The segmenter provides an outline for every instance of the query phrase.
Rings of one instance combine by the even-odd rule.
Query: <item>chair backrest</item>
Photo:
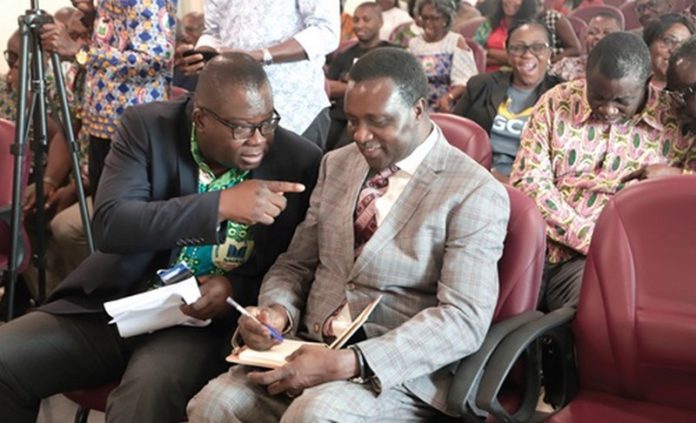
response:
[[[622,10],[610,5],[594,5],[583,8],[574,10],[570,13],[568,17],[573,17],[578,18],[588,24],[592,18],[596,16],[599,13],[608,13],[616,16],[619,20],[621,24],[625,27],[626,22]]]
[[[173,100],[181,97],[187,94],[188,92],[189,91],[184,88],[176,86],[172,86],[171,89],[171,99]]]
[[[605,5],[608,5],[613,6],[619,8],[628,0],[604,0]]]
[[[430,113],[432,119],[442,130],[445,137],[450,144],[458,148],[487,169],[490,169],[492,164],[492,152],[489,137],[487,132],[473,121],[456,115],[441,113]]]
[[[469,39],[473,39],[476,32],[479,26],[489,18],[482,16],[478,17],[474,17],[465,21],[454,30],[459,33],[465,38]]]
[[[480,45],[471,39],[465,37],[465,40],[468,46],[472,51],[478,72],[481,73],[485,73],[486,65],[486,52],[484,48]]]
[[[0,118],[0,209],[5,209],[11,207],[12,201],[14,178],[14,164],[15,156],[11,154],[10,148],[14,142],[15,130],[15,123]],[[0,270],[9,267],[9,257],[11,246],[11,229],[9,223],[9,209],[6,218],[0,219]],[[29,249],[29,240],[25,230],[21,227],[20,232],[22,238],[19,245],[18,267],[18,271],[23,271],[29,263],[30,256]],[[31,164],[31,150],[26,148],[26,153],[24,157],[23,171],[21,184],[22,194],[26,188]]]
[[[616,195],[605,207],[596,224],[586,263],[574,327],[580,383],[583,388],[696,411],[696,280],[693,264],[696,252],[696,176],[676,176],[641,182]]]
[[[12,198],[14,162],[15,158],[10,152],[10,148],[14,142],[15,126],[13,122],[4,119],[0,119],[0,206],[11,205]],[[28,147],[24,167],[25,173],[22,187],[28,176],[30,160],[30,150]]]
[[[493,318],[494,322],[516,315],[529,310],[534,310],[537,305],[546,252],[546,224],[535,203],[525,194],[509,185],[505,185],[510,201],[510,216],[504,246],[503,255],[498,263],[499,277],[500,281],[499,290],[499,296]]]
[[[625,21],[624,30],[628,31],[639,28],[642,26],[638,18],[638,16],[635,10],[635,5],[634,1],[628,1],[620,6],[620,10],[624,17],[624,23]]]
[[[576,35],[581,42],[583,49],[585,48],[584,43],[584,36],[587,29],[588,25],[585,21],[575,16],[566,16],[573,29]]]

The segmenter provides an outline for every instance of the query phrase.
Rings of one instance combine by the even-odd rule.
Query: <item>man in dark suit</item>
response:
[[[120,384],[109,396],[106,414],[108,422],[178,421],[184,418],[184,408],[188,399],[225,366],[224,355],[230,351],[228,341],[236,318],[224,301],[229,294],[247,305],[255,300],[262,277],[279,254],[285,250],[298,223],[303,219],[316,178],[322,151],[312,143],[278,126],[280,118],[274,108],[270,85],[261,65],[245,54],[232,53],[211,61],[201,74],[195,97],[167,103],[156,103],[130,108],[125,114],[108,158],[97,196],[93,226],[99,252],[92,255],[61,284],[42,308],[0,327],[0,415],[4,421],[22,422],[35,421],[40,399],[62,391],[93,387],[122,378]],[[189,264],[200,282],[201,298],[181,311],[199,319],[214,319],[205,329],[179,326],[125,339],[120,337],[102,308],[104,302],[147,290],[155,270],[177,262]]]

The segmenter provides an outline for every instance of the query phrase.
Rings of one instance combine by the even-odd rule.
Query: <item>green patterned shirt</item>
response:
[[[228,221],[225,239],[222,244],[211,245],[189,246],[182,248],[177,261],[186,264],[196,276],[215,274],[220,275],[232,270],[245,263],[252,254],[254,246],[253,235],[248,225]],[[197,141],[196,132],[194,123],[191,138],[191,150],[193,157],[199,168],[198,193],[223,190],[232,187],[249,178],[249,171],[242,171],[232,168],[217,178],[202,158]]]

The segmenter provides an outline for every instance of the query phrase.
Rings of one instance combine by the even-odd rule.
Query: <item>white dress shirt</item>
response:
[[[275,106],[281,117],[281,126],[301,135],[320,112],[330,104],[324,88],[324,77],[323,68],[325,55],[335,50],[339,44],[340,25],[339,0],[206,0],[204,8],[205,18],[205,29],[197,45],[250,51],[273,46],[294,37],[307,53],[308,60],[274,64],[265,67],[272,87]]]
[[[439,127],[433,123],[433,129],[427,138],[408,156],[395,164],[400,169],[390,177],[386,192],[380,197],[375,200],[376,216],[376,220],[378,227],[382,223],[389,212],[400,196],[422,162],[433,147],[441,132]]]

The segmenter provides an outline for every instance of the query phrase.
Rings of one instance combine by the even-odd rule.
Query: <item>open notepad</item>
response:
[[[244,346],[232,352],[226,359],[229,362],[259,367],[274,369],[283,366],[286,362],[286,358],[303,345],[322,345],[332,349],[340,349],[355,333],[367,320],[382,298],[380,295],[378,298],[368,304],[362,311],[338,337],[329,345],[322,343],[306,341],[286,339],[282,342],[265,351],[254,350]]]

